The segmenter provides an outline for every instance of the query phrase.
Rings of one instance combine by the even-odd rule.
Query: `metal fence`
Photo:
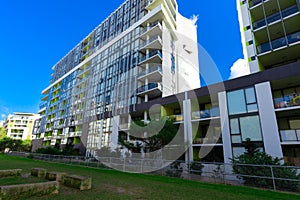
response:
[[[245,185],[269,189],[287,191],[300,192],[300,166],[259,165],[242,164],[222,163],[196,162],[159,160],[149,159],[126,158],[104,157],[93,159],[80,156],[73,156],[53,155],[33,153],[11,152],[9,155],[25,157],[51,162],[95,168],[112,170],[115,169],[127,172],[156,174],[166,176],[176,177],[191,180],[239,185]]]

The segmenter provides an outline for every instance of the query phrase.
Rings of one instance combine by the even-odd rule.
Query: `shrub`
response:
[[[57,155],[61,155],[61,152],[58,148],[54,147],[47,147],[45,148],[41,148],[36,150],[35,152],[37,153],[46,154]]]
[[[299,182],[290,180],[280,180],[283,179],[289,179],[300,180],[300,176],[297,173],[296,169],[288,168],[281,164],[279,158],[274,158],[266,153],[257,151],[253,147],[249,142],[246,146],[247,151],[243,154],[239,156],[232,159],[234,173],[237,174],[240,179],[244,180],[244,184],[257,187],[268,188],[273,188],[272,172],[273,170],[273,173],[275,180],[276,189],[290,191],[299,191]],[[248,146],[252,146],[252,148],[248,148]],[[251,176],[258,176],[256,177],[249,177]],[[272,166],[272,170],[271,169],[270,165]],[[250,164],[255,166],[248,165]]]

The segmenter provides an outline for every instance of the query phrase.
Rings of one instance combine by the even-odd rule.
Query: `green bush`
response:
[[[35,151],[35,153],[47,154],[54,155],[60,155],[75,156],[79,156],[81,155],[78,149],[74,149],[73,146],[74,145],[66,145],[66,147],[64,149],[60,150],[58,145],[54,146],[49,146],[45,148],[40,148]]]
[[[297,173],[296,169],[288,168],[280,163],[281,159],[277,158],[274,158],[266,153],[257,151],[249,141],[247,141],[245,146],[247,150],[244,154],[241,155],[232,159],[234,173],[237,174],[240,179],[244,180],[244,184],[247,185],[257,187],[268,188],[272,189],[273,187],[272,172],[275,178],[276,189],[288,191],[299,191],[299,182],[290,180],[281,180],[281,178],[286,179],[293,179],[300,180],[300,176]],[[273,167],[271,172],[270,164]],[[249,164],[255,165],[251,167]],[[249,177],[251,176],[258,176],[256,177]]]
[[[62,153],[58,148],[54,147],[47,147],[45,148],[41,148],[36,150],[35,152],[37,153],[46,154],[57,155],[61,155]]]
[[[30,152],[31,148],[31,141],[29,140],[23,140],[25,141],[13,139],[8,137],[5,137],[0,140],[0,151],[4,151],[7,147],[10,151]]]

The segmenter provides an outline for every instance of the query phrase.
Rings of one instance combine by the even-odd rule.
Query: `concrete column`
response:
[[[99,136],[98,149],[101,149],[102,143],[103,129],[103,120],[101,120],[100,123],[100,132]]]
[[[231,163],[231,160],[229,160],[233,157],[232,153],[232,149],[230,131],[229,121],[227,103],[226,92],[219,92],[218,95],[219,102],[220,116],[221,128],[223,145],[224,163]]]
[[[260,120],[262,132],[263,141],[265,150],[265,152],[273,157],[275,157],[282,158],[283,156],[280,139],[278,129],[277,121],[273,102],[272,93],[270,82],[263,82],[265,83],[256,84],[255,86],[257,98],[257,102],[259,111]]]
[[[144,111],[144,122],[145,124],[148,120],[147,111]],[[147,138],[147,132],[144,132],[144,137]]]
[[[118,136],[119,130],[120,116],[114,116],[112,120],[113,120],[112,124],[112,128],[111,143],[111,149],[113,149],[117,148],[118,144]]]
[[[193,159],[192,139],[192,131],[191,114],[191,100],[189,99],[183,101],[183,109],[184,127],[184,139],[185,143],[187,143],[189,148],[187,150],[185,154],[185,160],[188,161],[192,161]]]

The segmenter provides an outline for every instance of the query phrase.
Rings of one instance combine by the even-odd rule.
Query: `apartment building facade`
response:
[[[242,155],[245,151],[245,143],[247,138],[254,142],[259,149],[274,157],[282,158],[290,164],[296,165],[300,165],[300,95],[299,91],[300,79],[300,62],[296,62],[255,73],[242,77],[211,85],[155,100],[147,102],[137,105],[136,110],[131,113],[132,118],[142,118],[144,111],[148,112],[154,106],[158,106],[163,112],[153,120],[158,119],[162,116],[167,116],[171,117],[175,120],[174,124],[178,127],[178,134],[189,145],[185,154],[185,160],[199,160],[209,162],[219,162],[230,163],[232,157]],[[118,125],[120,135],[128,132],[130,123]]]
[[[245,151],[244,143],[248,137],[262,150],[275,157],[283,158],[291,164],[300,165],[300,97],[299,26],[299,1],[268,0],[264,1],[237,1],[245,57],[248,61],[251,75],[199,88],[199,79],[195,75],[188,79],[189,72],[193,70],[198,58],[194,57],[197,50],[193,42],[197,37],[192,35],[188,40],[179,38],[187,36],[181,23],[191,25],[185,29],[193,33],[196,27],[178,14],[176,1],[165,1],[145,1],[145,6],[140,18],[128,31],[122,32],[108,43],[96,37],[97,29],[79,44],[83,51],[95,48],[87,57],[78,57],[80,63],[69,69],[71,58],[76,58],[76,48],[74,48],[66,61],[61,61],[53,67],[54,71],[51,85],[43,91],[44,96],[40,112],[43,117],[36,121],[34,134],[36,135],[35,148],[50,145],[71,143],[83,148],[86,156],[95,156],[97,150],[103,147],[118,147],[118,137],[124,137],[131,141],[130,130],[131,122],[135,120],[154,120],[166,116],[173,118],[184,144],[188,144],[185,154],[185,159],[229,163],[232,157],[240,155]],[[136,29],[137,33],[135,37],[138,41],[136,56],[123,57],[118,63],[137,63],[131,69],[117,68],[110,69],[109,58],[116,60],[120,58],[114,55],[112,50],[105,50],[129,32]],[[114,72],[120,72],[123,77],[109,84],[109,80],[114,78]],[[116,43],[116,48],[120,48],[125,42]],[[106,29],[101,29],[102,36],[107,33]],[[104,47],[97,47],[97,43],[101,46],[102,42]],[[172,55],[174,49],[177,56]],[[155,113],[149,113],[154,109]]]
[[[200,87],[198,60],[197,35],[195,24],[178,13],[178,7],[175,0],[127,0],[54,66],[51,83],[46,89],[42,91],[43,96],[39,112],[42,117],[35,122],[34,134],[37,138],[33,143],[34,149],[55,144],[63,145],[72,144],[83,152],[93,152],[101,147],[117,145],[118,131],[114,129],[113,123],[123,120],[128,121],[128,114],[135,109],[136,105],[159,98]]]
[[[24,113],[16,112],[13,114],[8,115],[5,121],[4,122],[4,127],[7,134],[7,137],[9,137],[13,139],[24,140],[31,140],[32,138],[32,133],[35,120],[39,117],[39,115],[30,113]]]
[[[237,0],[237,9],[239,14],[240,30],[241,30],[242,42],[244,49],[244,54],[249,63],[251,73],[299,61],[300,41],[300,17],[299,12],[300,6],[299,0],[249,0],[247,1]]]
[[[299,157],[299,127],[300,123],[299,108],[299,99],[300,89],[299,91],[300,79],[296,74],[289,73],[299,67],[300,55],[300,0],[249,0],[247,1],[237,0],[237,4],[244,55],[248,62],[251,73],[277,68],[283,69],[277,73],[289,74],[286,78],[271,84],[272,95],[274,103],[275,115],[271,121],[276,121],[281,142],[280,149],[281,147],[284,156]],[[294,66],[285,68],[281,66]],[[272,78],[270,73],[270,79]]]

